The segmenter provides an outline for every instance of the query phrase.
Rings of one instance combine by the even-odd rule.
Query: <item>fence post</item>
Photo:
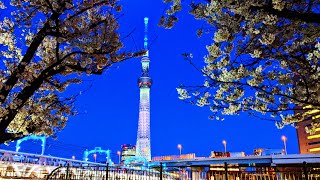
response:
[[[225,180],[228,180],[228,166],[227,162],[224,162],[225,174]]]
[[[109,169],[109,163],[107,161],[106,172],[106,180],[108,180],[108,179],[109,171],[108,173]]]
[[[160,162],[160,180],[162,180],[162,173],[163,169],[162,162]]]
[[[66,175],[66,179],[69,179],[69,163],[67,163]]]
[[[304,171],[305,180],[308,180],[308,173],[307,168],[307,164],[304,160],[303,165],[303,173]]]

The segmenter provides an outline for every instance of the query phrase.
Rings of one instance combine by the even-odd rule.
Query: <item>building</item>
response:
[[[297,135],[298,139],[299,149],[300,154],[316,154],[320,153],[320,128],[315,128],[312,134],[307,132],[305,127],[309,127],[310,129],[311,125],[312,121],[313,121],[320,118],[320,110],[311,110],[306,112],[306,120],[302,121],[297,123],[298,128],[297,129]]]
[[[148,23],[148,19],[146,16],[144,19],[145,28],[144,45],[144,49],[146,52],[144,55],[141,60],[142,68],[142,74],[140,78],[138,79],[138,83],[140,91],[139,117],[137,137],[136,148],[136,158],[139,159],[143,159],[146,161],[151,161],[151,155],[150,132],[150,89],[152,82],[151,78],[149,76],[149,64],[150,60],[149,59],[148,42],[147,31]]]
[[[125,144],[121,146],[121,162],[125,162],[123,161],[134,158],[136,154],[136,147],[133,145],[129,144]]]

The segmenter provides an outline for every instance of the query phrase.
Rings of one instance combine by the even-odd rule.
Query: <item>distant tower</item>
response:
[[[139,158],[143,158],[147,161],[151,161],[151,156],[150,133],[150,89],[152,82],[151,78],[149,76],[149,65],[150,59],[149,61],[148,42],[147,32],[148,30],[148,19],[146,16],[144,19],[145,29],[144,44],[144,48],[146,51],[145,55],[143,56],[141,60],[142,66],[142,74],[140,78],[138,79],[138,83],[140,90],[140,98],[139,115],[138,130],[137,134],[136,153],[136,157]]]

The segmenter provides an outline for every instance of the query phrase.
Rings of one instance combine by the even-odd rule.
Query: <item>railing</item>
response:
[[[207,166],[199,167],[178,167],[174,166],[166,167],[161,164],[157,167],[139,170],[135,169],[122,169],[106,166],[89,167],[59,167],[50,174],[47,179],[52,179],[85,180],[89,179],[102,180],[320,180],[320,164],[299,164],[283,166],[273,166],[267,165],[261,166],[252,166],[230,165],[225,163],[224,165]]]
[[[54,169],[55,168],[49,167],[44,168],[38,165],[32,165],[28,164],[16,163],[8,165],[7,163],[0,163],[0,179],[4,178],[5,179],[41,179],[46,177],[50,172],[50,171]]]
[[[316,180],[320,179],[320,164],[308,164],[304,162],[303,164],[294,164],[290,165],[290,164],[278,166],[262,165],[254,166],[242,165],[230,165],[226,164],[223,166],[212,166],[208,168],[205,179],[210,180]]]
[[[141,166],[139,167],[132,167],[122,168],[98,164],[82,164],[81,166],[77,166],[67,163],[63,166],[50,166],[50,162],[46,165],[11,161],[0,161],[0,178],[27,179],[55,179],[84,180],[88,179],[103,180],[174,180],[241,180],[320,180],[320,162],[308,163],[282,164],[283,165],[275,164],[248,164],[244,165],[238,164],[223,164],[196,166],[187,165],[183,166],[171,166],[160,163],[149,168]]]
[[[13,163],[11,162],[21,163],[36,164],[48,166],[67,166],[65,165],[75,166],[96,165],[101,165],[101,163],[98,163],[86,161],[71,159],[64,158],[51,156],[46,155],[42,155],[27,153],[19,152],[4,150],[0,149],[0,162],[8,162]]]
[[[163,173],[158,171],[154,169],[148,168],[150,169],[136,169],[118,168],[107,166],[102,166],[80,167],[72,167],[66,166],[68,167],[59,167],[54,170],[47,176],[47,180],[60,180],[64,179],[73,180],[87,180],[91,179],[98,180],[140,180],[144,179],[147,180],[157,180],[161,179],[166,180],[171,180],[175,179],[174,176],[168,173]]]
[[[107,166],[101,166],[79,167],[71,167],[69,166],[63,167],[62,166],[55,169],[48,175],[46,179],[48,180],[51,179],[84,179],[82,180],[89,179],[106,179],[106,178],[108,175],[109,170]]]
[[[210,180],[315,180],[319,179],[320,180],[320,171],[316,170],[318,167],[313,168],[311,167],[306,171],[303,170],[303,167],[297,166],[295,167],[240,167],[236,168],[235,167],[233,171],[221,171],[211,170],[207,172],[207,179]]]

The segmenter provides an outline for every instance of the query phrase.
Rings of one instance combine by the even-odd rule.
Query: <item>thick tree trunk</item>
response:
[[[13,73],[12,73],[8,79],[2,87],[0,91],[0,102],[3,103],[4,103],[9,93],[14,86],[17,82],[19,78],[18,78],[24,71],[26,67],[31,61],[34,56],[35,53],[41,43],[42,42],[46,35],[46,31],[48,27],[48,25],[47,25],[42,28],[34,39],[20,63]]]

